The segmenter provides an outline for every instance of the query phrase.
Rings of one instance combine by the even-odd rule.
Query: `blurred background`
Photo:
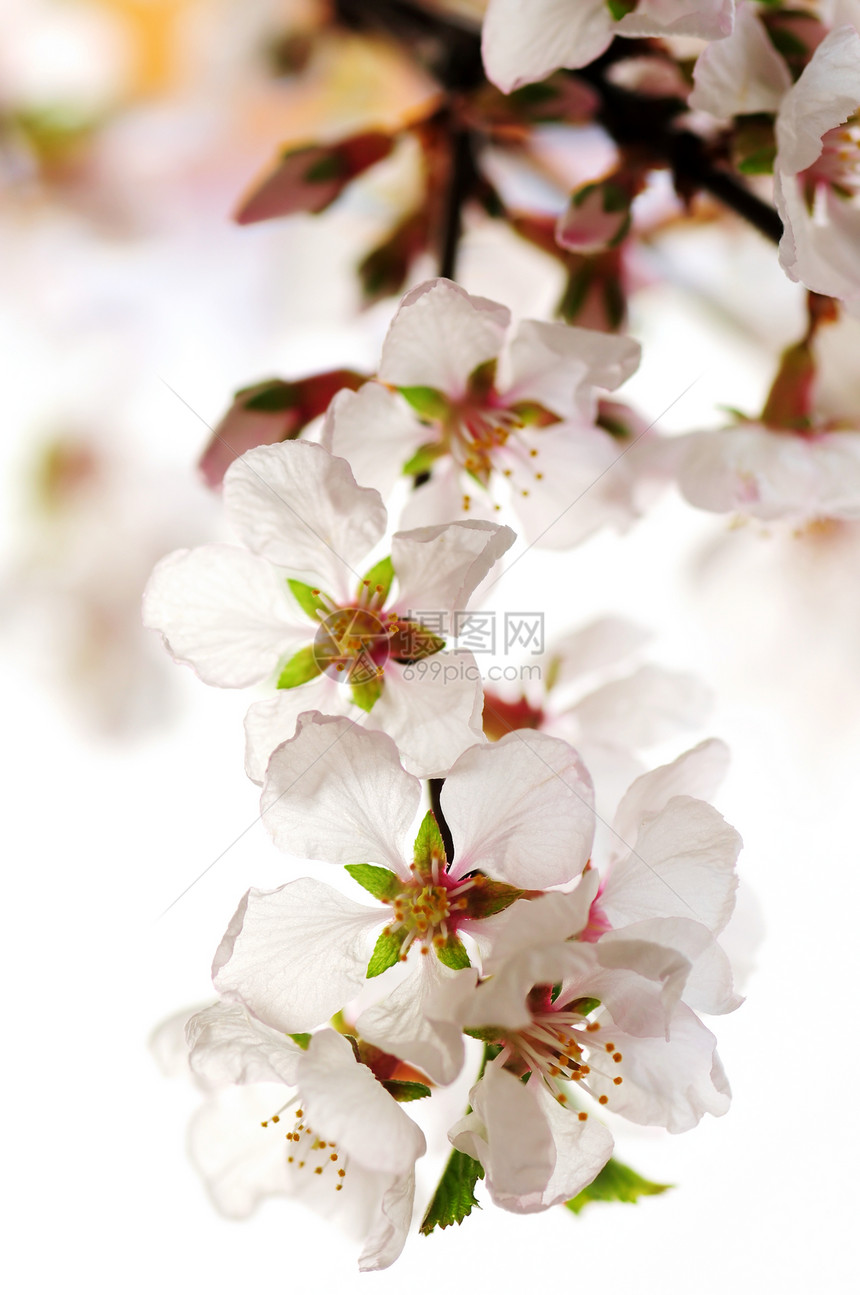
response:
[[[383,42],[336,31],[324,5],[279,0],[3,0],[0,39],[0,352],[3,356],[2,612],[7,848],[4,954],[7,1015],[4,1152],[9,1290],[40,1293],[80,1283],[93,1292],[358,1289],[431,1291],[494,1282],[507,1291],[535,1281],[692,1295],[757,1290],[765,1280],[781,1291],[849,1291],[856,1138],[857,811],[860,687],[858,680],[860,535],[846,523],[796,535],[696,513],[667,487],[627,534],[601,533],[568,555],[528,551],[489,595],[493,607],[543,609],[549,638],[603,613],[625,614],[653,631],[649,660],[702,675],[717,697],[707,730],[728,740],[735,761],[717,805],[744,835],[742,900],[730,937],[750,998],[738,1014],[714,1023],[736,1099],[730,1114],[679,1138],[630,1126],[618,1131],[618,1154],[646,1176],[678,1189],[640,1204],[518,1218],[487,1207],[450,1232],[413,1238],[390,1272],[358,1278],[353,1247],[297,1203],[272,1200],[245,1225],[218,1218],[183,1153],[185,1124],[198,1099],[186,1084],[161,1077],[146,1042],[162,1018],[208,1000],[210,958],[244,889],[285,881],[283,865],[257,818],[257,791],[242,774],[242,720],[249,698],[204,687],[140,628],[139,599],[149,570],[165,551],[224,536],[219,499],[201,481],[196,462],[237,387],[344,366],[372,372],[396,297],[365,302],[354,267],[415,192],[414,160],[402,149],[323,214],[238,226],[230,214],[282,145],[407,120],[435,93],[415,64]],[[678,223],[658,177],[648,195],[630,283],[630,331],[644,342],[643,364],[623,395],[666,433],[721,426],[726,406],[756,411],[769,388],[776,355],[803,330],[803,294],[780,274],[772,248],[731,218]],[[488,219],[467,224],[459,276],[466,288],[505,302],[520,317],[547,317],[560,291],[558,264]],[[855,324],[833,328],[822,361],[832,404],[860,416]],[[442,1167],[439,1154],[420,1163],[420,1209]],[[410,265],[410,283],[436,271],[424,252]],[[451,1119],[464,1103],[469,1078],[450,1097]]]

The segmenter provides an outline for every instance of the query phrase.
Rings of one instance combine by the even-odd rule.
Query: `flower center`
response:
[[[807,173],[816,184],[824,183],[845,197],[854,197],[860,194],[860,109],[846,123],[827,132],[822,138],[822,153]]]
[[[587,1090],[597,1081],[602,1088],[608,1078],[616,1087],[624,1081],[616,1069],[624,1058],[613,1042],[606,1042],[596,1037],[601,1028],[601,1022],[589,1019],[589,1012],[595,1010],[595,1000],[581,999],[557,1011],[550,1001],[552,990],[547,986],[537,986],[530,996],[533,1006],[532,1022],[527,1028],[508,1034],[499,1062],[520,1073],[538,1073],[559,1103],[566,1106],[568,1097],[562,1086],[564,1082],[582,1084]],[[604,1092],[596,1098],[601,1105],[607,1105],[610,1098]],[[579,1118],[584,1119],[586,1114],[581,1111]]]
[[[322,620],[315,636],[313,648],[315,658],[321,670],[342,682],[353,684],[366,683],[382,674],[389,652],[389,640],[393,627],[391,620],[383,621],[372,609],[360,607],[347,607],[334,610]]]
[[[289,1144],[287,1163],[297,1171],[307,1171],[309,1175],[320,1176],[327,1172],[329,1178],[334,1180],[335,1191],[342,1190],[348,1161],[338,1152],[336,1142],[324,1140],[304,1122],[304,1112],[300,1107],[295,1110],[296,1119],[291,1131],[286,1133],[286,1139]],[[278,1124],[285,1106],[268,1120],[262,1121],[262,1128]]]
[[[386,929],[391,933],[406,932],[399,954],[399,960],[405,961],[410,945],[417,940],[422,946],[422,953],[428,954],[432,945],[441,948],[456,930],[458,923],[466,915],[467,901],[463,898],[475,885],[474,878],[460,882],[449,878],[434,858],[432,875],[424,876],[412,866],[414,880],[403,887],[393,900],[393,916]]]

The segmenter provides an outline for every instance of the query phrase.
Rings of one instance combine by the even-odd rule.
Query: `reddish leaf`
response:
[[[301,212],[316,214],[324,210],[335,200],[350,181],[389,154],[393,146],[392,136],[379,131],[368,131],[331,144],[311,144],[289,149],[260,177],[252,184],[247,194],[240,202],[234,218],[240,224],[248,224]]]

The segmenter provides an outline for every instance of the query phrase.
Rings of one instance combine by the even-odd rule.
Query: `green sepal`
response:
[[[464,1028],[463,1033],[473,1038],[486,1044],[488,1048],[496,1045],[500,1036],[505,1032],[498,1027],[489,1026],[485,1027]]]
[[[436,389],[428,386],[409,386],[397,388],[410,405],[421,418],[438,421],[444,420],[449,412],[449,405],[444,395]]]
[[[322,602],[321,591],[315,591],[311,586],[296,580],[288,579],[287,584],[296,601],[308,617],[319,625],[318,611],[328,615],[331,608],[331,603]]]
[[[478,1180],[484,1178],[484,1171],[480,1163],[464,1153],[455,1149],[448,1161],[419,1229],[422,1235],[430,1235],[436,1227],[445,1228],[455,1223],[460,1224],[471,1212],[473,1208],[480,1206],[474,1195],[474,1189]]]
[[[308,183],[322,183],[333,180],[337,180],[346,175],[347,169],[343,157],[338,153],[333,151],[311,163],[304,173],[303,179]],[[286,156],[290,156],[289,152]]]
[[[268,413],[284,412],[297,406],[300,402],[296,384],[287,382],[281,379],[273,379],[266,382],[238,390],[235,398],[241,401],[244,409],[255,412]]]
[[[382,1081],[382,1085],[397,1102],[409,1102],[431,1096],[431,1090],[429,1086],[420,1082],[390,1079]]]
[[[585,997],[574,1000],[567,1006],[567,1010],[573,1011],[583,1016],[587,1016],[599,1008],[601,1004],[601,1000],[593,997]]]
[[[387,556],[375,564],[365,575],[359,588],[359,594],[365,585],[369,585],[374,592],[381,588],[383,596],[382,601],[386,600],[389,594],[394,577],[394,571],[391,557]]]
[[[310,1033],[291,1033],[286,1036],[292,1039],[302,1050],[307,1050],[312,1036]]]
[[[404,883],[396,875],[388,869],[375,865],[364,863],[345,865],[345,870],[365,889],[376,898],[384,902],[392,900],[402,891]]]
[[[445,868],[447,860],[445,845],[434,812],[429,809],[423,819],[414,843],[414,866],[421,875],[432,876],[432,867],[434,858],[440,868]]]
[[[432,471],[435,464],[444,451],[444,447],[439,442],[432,442],[420,447],[402,468],[402,474],[406,476],[417,476]]]
[[[512,904],[523,897],[527,892],[480,875],[475,884],[466,894],[468,902],[468,915],[470,919],[482,920],[506,910]]]
[[[301,685],[318,676],[321,672],[321,668],[315,656],[312,645],[298,651],[285,665],[279,677],[276,685],[278,689],[290,689]]]
[[[615,1201],[627,1203],[636,1203],[640,1197],[658,1195],[670,1189],[673,1185],[652,1182],[642,1177],[628,1166],[613,1158],[609,1160],[590,1185],[585,1188],[575,1197],[565,1203],[567,1208],[577,1215],[589,1204],[596,1201]]]
[[[357,683],[352,683],[351,688],[353,702],[368,714],[382,695],[384,681],[381,675],[376,675],[363,682]]]
[[[456,934],[452,932],[442,946],[434,946],[438,960],[451,969],[457,971],[472,966],[465,946]]]
[[[611,16],[614,21],[619,21],[636,8],[638,0],[606,0],[606,4]]]
[[[401,664],[412,664],[437,653],[445,647],[446,640],[426,628],[417,620],[401,621],[401,630],[390,639],[390,649],[392,657]]]
[[[366,979],[374,978],[396,964],[399,959],[400,950],[408,932],[402,927],[396,931],[383,930],[376,943],[366,971]]]

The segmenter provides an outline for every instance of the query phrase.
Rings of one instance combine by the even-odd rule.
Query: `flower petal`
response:
[[[264,782],[269,759],[276,747],[295,736],[299,717],[306,712],[316,711],[332,717],[355,710],[349,689],[340,685],[325,673],[297,687],[279,690],[273,695],[251,705],[245,717],[245,772],[250,779],[260,785]]]
[[[734,30],[728,37],[708,45],[699,56],[694,69],[694,88],[689,97],[689,106],[694,110],[707,112],[718,118],[758,113],[775,113],[792,83],[787,65],[774,47],[752,4],[743,3],[738,6]]]
[[[591,779],[575,751],[563,741],[535,732],[514,731],[492,745],[471,748],[454,765],[441,794],[442,808],[456,845],[453,875],[460,876],[476,868],[494,878],[525,889],[543,889],[569,882],[581,872],[589,857],[594,832],[593,789]]]
[[[599,955],[606,963],[606,952],[615,943],[626,940],[647,941],[678,950],[691,964],[683,994],[684,1001],[695,1010],[713,1014],[722,1014],[735,1010],[744,1000],[734,992],[732,967],[728,958],[707,927],[690,919],[678,917],[659,917],[633,923],[608,932],[600,938]]]
[[[418,420],[400,396],[379,383],[367,382],[357,392],[341,391],[329,405],[324,432],[332,453],[348,460],[358,483],[376,488],[386,500],[401,476],[402,468],[420,447],[436,439],[433,429]]]
[[[587,65],[606,49],[612,39],[613,25],[607,4],[600,0],[529,0],[490,0],[483,23],[482,52],[487,77],[506,94],[523,85],[542,80],[559,67],[575,68]]]
[[[690,796],[705,800],[711,797],[724,777],[728,766],[729,754],[727,746],[720,739],[707,739],[668,764],[659,767],[638,778],[629,788],[622,800],[614,824],[617,841],[626,842],[629,850],[645,817],[657,815],[673,796]],[[621,844],[615,844],[614,851],[619,854],[622,850]]]
[[[776,122],[777,156],[776,169],[784,174],[793,175],[811,166],[821,154],[823,135],[843,123],[856,112],[860,98],[860,36],[851,26],[841,26],[829,33],[819,45],[797,81],[784,97]]]
[[[539,1080],[531,1080],[528,1087],[533,1089],[548,1126],[556,1151],[556,1166],[541,1196],[541,1207],[547,1208],[571,1199],[592,1182],[611,1156],[614,1145],[612,1134],[602,1122],[590,1115],[583,1121],[578,1112],[560,1104]]]
[[[441,652],[410,665],[389,662],[385,669],[385,688],[368,719],[368,726],[378,726],[397,743],[404,766],[420,778],[445,777],[455,762],[468,748],[485,742],[482,726],[483,691],[480,672],[472,654],[465,652]]]
[[[491,949],[483,960],[483,974],[492,974],[508,959],[525,949],[560,943],[578,934],[587,926],[591,905],[597,893],[600,880],[597,870],[591,869],[582,875],[573,892],[552,892],[534,899],[518,901],[498,917],[505,919],[496,923]]]
[[[357,485],[348,462],[333,456],[320,445],[305,441],[292,441],[251,450],[231,465],[224,478],[224,503],[231,523],[248,548],[287,570],[290,575],[313,584],[339,601],[345,601],[362,571],[356,569],[385,532],[387,515],[379,492]]]
[[[266,1024],[287,1033],[304,1031],[324,1023],[364,986],[371,944],[370,931],[385,921],[385,911],[356,904],[329,886],[305,877],[272,891],[248,890],[215,954],[212,972],[217,991],[230,1001],[240,1003]]]
[[[479,1161],[485,1170],[487,1186],[495,1203],[516,1212],[532,1212],[543,1208],[542,1196],[555,1168],[556,1152],[549,1126],[532,1085],[523,1085],[514,1075],[491,1063],[483,1077],[470,1092],[470,1103],[474,1111],[449,1130],[449,1138],[455,1147]]]
[[[448,990],[447,980],[461,977],[474,984],[474,972],[467,969],[460,973],[449,973],[432,953],[425,956],[412,953],[410,974],[386,997],[362,1013],[356,1027],[362,1038],[421,1070],[435,1083],[446,1084],[453,1082],[462,1068],[464,1057],[463,1037],[459,1026],[436,1013],[435,1006],[440,989]]]
[[[614,390],[637,369],[641,358],[641,347],[634,339],[558,323],[524,320],[518,326],[508,350],[504,394],[506,401],[534,400],[545,406],[561,418],[581,416],[590,417],[594,406],[593,386]]]
[[[281,574],[263,560],[241,548],[220,544],[173,552],[157,563],[145,590],[143,604],[143,624],[160,631],[173,658],[190,665],[204,682],[219,687],[242,688],[258,682],[272,674],[280,662],[310,638]]]
[[[415,1189],[415,1178],[414,1171],[395,1178],[382,1194],[375,1218],[360,1255],[358,1265],[361,1272],[380,1271],[389,1267],[399,1256],[405,1244],[411,1224]]]
[[[215,1207],[229,1218],[242,1219],[248,1217],[262,1200],[271,1195],[292,1194],[283,1136],[270,1128],[262,1128],[260,1124],[283,1104],[284,1086],[265,1085],[228,1087],[209,1099],[193,1116],[188,1130],[188,1145],[190,1158],[203,1179]]]
[[[434,279],[418,286],[405,295],[391,325],[383,345],[378,375],[381,381],[399,387],[422,386],[431,387],[455,399],[465,394],[468,378],[476,367],[496,357],[501,347],[510,318],[508,308],[487,299],[472,296],[449,279]]]
[[[285,1036],[250,1016],[242,1006],[218,1002],[188,1020],[186,1031],[190,1067],[195,1077],[208,1087],[219,1087],[231,1084],[272,1083],[295,1084],[298,1060],[302,1055],[302,1049]]]
[[[428,628],[434,629],[441,622],[443,634],[453,632],[452,616],[455,611],[465,609],[472,594],[497,561],[514,543],[517,534],[507,526],[499,526],[489,521],[469,520],[397,532],[392,539],[392,561],[398,583],[398,593],[392,608],[402,615],[420,616],[422,611],[445,619],[428,621]]]
[[[297,736],[279,746],[270,758],[261,800],[263,819],[276,844],[288,853],[309,859],[340,864],[371,862],[382,863],[407,878],[414,836],[413,827],[421,797],[420,782],[402,768],[395,743],[384,733],[362,729],[345,717],[327,717],[313,712],[299,717]]]
[[[681,728],[699,726],[710,708],[712,697],[705,685],[696,676],[645,665],[626,678],[615,680],[590,693],[569,710],[591,741],[635,748],[650,746],[673,736]]]

